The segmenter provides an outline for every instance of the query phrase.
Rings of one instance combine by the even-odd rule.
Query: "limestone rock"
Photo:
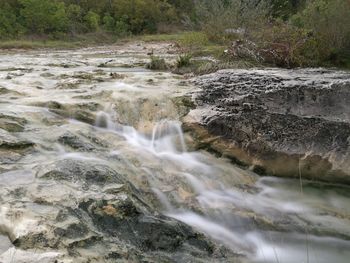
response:
[[[306,178],[325,181],[350,183],[350,74],[343,72],[335,72],[328,70],[294,70],[269,69],[265,70],[225,70],[198,78],[195,82],[201,89],[194,94],[194,100],[197,106],[185,119],[186,125],[191,131],[195,130],[201,141],[211,141],[207,146],[212,150],[223,153],[235,160],[240,164],[251,166],[256,172],[263,174]]]

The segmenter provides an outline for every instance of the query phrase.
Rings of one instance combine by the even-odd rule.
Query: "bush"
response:
[[[184,55],[180,55],[177,60],[176,63],[176,67],[178,68],[187,67],[191,65],[191,60],[192,56],[190,54],[186,54]]]
[[[100,18],[98,14],[92,11],[90,11],[85,15],[84,19],[90,31],[95,31],[99,28],[99,24]]]
[[[106,31],[113,32],[115,29],[115,20],[108,12],[103,18],[103,26]]]
[[[169,68],[167,64],[164,59],[157,56],[155,56],[151,55],[150,58],[151,60],[146,66],[147,69],[156,70],[167,70]]]
[[[152,0],[119,0],[113,7],[113,16],[118,19],[123,17],[127,18],[121,20],[128,25],[130,31],[135,34],[144,33],[153,33],[157,31],[157,27],[158,23],[168,23],[174,20],[177,20],[176,13],[171,5],[169,5],[166,1]]]
[[[66,8],[67,15],[69,20],[70,30],[70,31],[74,33],[77,32],[82,32],[87,31],[87,29],[85,25],[84,26],[83,11],[79,5],[71,4]]]
[[[22,7],[20,13],[24,21],[23,26],[29,29],[31,33],[46,34],[50,33],[59,32],[67,32],[68,28],[69,20],[66,12],[64,3],[55,1],[47,0],[20,0]]]
[[[309,0],[305,9],[293,17],[292,18],[292,23],[300,28],[306,29],[312,34],[315,39],[315,47],[318,52],[318,61],[329,61],[333,63],[340,64],[350,57],[350,1],[344,0]]]
[[[256,45],[255,54],[258,54],[262,61],[277,66],[284,67],[307,66],[314,66],[318,64],[318,51],[315,45],[316,45],[315,39],[307,30],[293,26],[282,21],[277,21],[265,27],[251,35],[251,38]]]
[[[207,0],[203,0],[201,4],[197,6],[197,15],[199,18],[199,22],[202,29],[206,34],[210,41],[218,43],[227,43],[231,38],[230,34],[227,34],[227,31],[239,31],[243,28],[246,31],[259,29],[267,20],[267,16],[270,11],[266,2],[267,1],[262,0],[257,3],[254,1],[228,0],[227,1],[223,0],[213,1]]]
[[[5,6],[0,7],[0,38],[5,38],[14,37],[18,35],[21,31],[22,30],[21,26],[17,23],[17,18],[15,14],[11,8],[8,4],[3,5]]]
[[[118,36],[125,36],[129,35],[129,25],[125,22],[122,20],[118,20],[120,21],[116,21],[114,31]]]

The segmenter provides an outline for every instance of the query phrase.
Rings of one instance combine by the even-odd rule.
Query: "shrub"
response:
[[[350,56],[350,1],[344,0],[309,0],[304,10],[300,12],[291,19],[292,23],[300,28],[303,28],[309,31],[315,38],[315,47],[318,52],[318,60],[323,61],[329,61],[340,64],[344,60]]]
[[[192,56],[189,54],[183,54],[185,55],[180,55],[177,60],[176,63],[176,67],[178,68],[187,67],[191,65],[191,60]]]
[[[118,20],[117,22],[116,20],[114,31],[118,36],[125,36],[129,35],[129,25],[125,22],[122,20]]]
[[[176,19],[176,14],[172,6],[165,1],[153,0],[119,0],[113,7],[113,16],[116,18],[126,17],[127,19],[122,21],[129,25],[129,29],[132,33],[136,34],[143,33],[152,33],[156,32],[158,23],[168,22]]]
[[[315,38],[308,32],[310,31],[279,21],[272,25],[263,29],[256,34],[254,40],[258,43],[260,55],[262,56],[265,62],[279,66],[284,67],[307,66],[315,66],[319,63],[318,59],[319,55],[316,46]]]
[[[79,5],[71,4],[66,8],[67,15],[69,20],[70,31],[74,33],[75,32],[80,32],[87,31],[87,29],[85,25],[83,23],[83,12],[82,8]]]
[[[103,18],[102,23],[103,21],[103,26],[106,31],[113,32],[115,29],[115,20],[108,12]]]
[[[151,55],[150,58],[151,61],[146,65],[147,70],[148,69],[155,70],[166,70],[170,67],[168,65],[163,58],[159,58],[161,57]]]
[[[62,32],[67,32],[68,28],[69,21],[66,12],[64,3],[55,1],[47,0],[20,0],[22,7],[20,13],[24,21],[24,26],[28,28],[31,33],[37,33],[41,34],[45,33]]]
[[[85,22],[87,25],[90,31],[95,31],[99,28],[99,24],[100,18],[98,14],[92,11],[89,11],[85,16],[84,18]]]
[[[209,1],[211,0],[203,0],[202,3],[197,6],[197,15],[199,18],[199,22],[202,29],[206,34],[210,41],[221,43],[227,43],[228,40],[231,40],[231,36],[227,39],[227,31],[235,31],[233,30],[241,31],[238,29],[244,28],[245,31],[249,31],[249,29],[259,29],[262,25],[266,23],[267,15],[270,11],[266,2],[267,1],[262,0],[256,3],[255,1],[227,0]]]
[[[20,26],[17,22],[17,18],[15,14],[11,8],[8,4],[3,5],[5,6],[0,7],[0,38],[4,38],[13,37],[17,36],[21,31],[21,27]]]

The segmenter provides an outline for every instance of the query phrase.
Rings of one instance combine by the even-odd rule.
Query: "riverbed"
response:
[[[196,88],[188,78],[167,72],[145,70],[145,64],[149,60],[147,53],[153,49],[169,62],[177,60],[170,44],[130,44],[73,50],[10,51],[0,53],[0,262],[267,262],[347,263],[350,256],[350,192],[347,186],[335,185],[284,178],[262,177],[225,159],[195,147],[194,139],[182,130],[182,119],[190,110],[187,102]],[[154,235],[142,224],[151,218],[168,230]],[[185,231],[193,233],[189,238]]]

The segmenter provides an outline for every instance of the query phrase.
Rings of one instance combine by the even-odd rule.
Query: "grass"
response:
[[[156,70],[167,70],[169,67],[163,58],[156,56],[150,56],[150,61],[146,66],[147,69]]]
[[[184,33],[182,31],[181,33],[167,34],[151,34],[153,35],[146,34],[148,35],[134,36],[129,39],[131,40],[140,40],[146,42],[173,42],[177,41],[182,38],[182,37]]]
[[[192,55],[188,54],[183,54],[185,55],[180,55],[177,60],[176,63],[176,67],[179,68],[190,66],[191,64]]]
[[[205,34],[198,32],[188,31],[190,32],[183,32],[168,34],[159,34],[147,35],[131,36],[120,38],[104,32],[98,32],[75,36],[73,37],[66,36],[59,40],[52,40],[47,37],[43,39],[37,36],[31,36],[13,40],[0,40],[0,49],[73,49],[82,47],[93,46],[104,44],[112,44],[116,43],[137,41],[152,42],[172,42],[177,44],[180,53],[189,54],[194,57],[199,56],[212,56],[219,58],[223,53],[225,46],[216,44],[209,41]]]
[[[79,42],[75,42],[55,41],[42,41],[36,40],[32,41],[28,40],[10,40],[6,41],[0,41],[0,49],[41,49],[45,48],[56,49],[71,49],[76,48],[81,46],[83,45]]]
[[[203,32],[189,31],[184,31],[186,32],[181,32],[173,34],[163,34],[145,35],[133,37],[129,38],[129,41],[137,40],[147,42],[172,42],[176,43],[179,47],[182,53],[186,53],[190,54],[195,57],[196,56],[213,56],[219,58],[223,53],[227,46],[214,43],[208,40],[207,36]]]
[[[110,34],[103,32],[96,32],[87,34],[72,36],[65,36],[58,40],[54,40],[47,37],[31,36],[27,36],[22,38],[11,40],[0,40],[0,49],[55,49],[72,49],[89,46],[105,44],[111,44],[117,42],[118,38]]]

